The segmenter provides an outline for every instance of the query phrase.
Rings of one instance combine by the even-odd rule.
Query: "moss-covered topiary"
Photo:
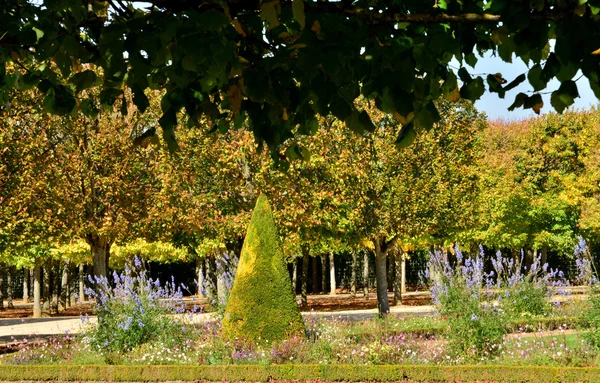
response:
[[[234,282],[227,305],[223,322],[223,333],[226,338],[232,339],[236,338],[261,342],[281,340],[294,335],[304,335],[305,329],[301,314],[292,292],[290,279],[273,217],[267,198],[262,194],[258,199],[246,234]]]

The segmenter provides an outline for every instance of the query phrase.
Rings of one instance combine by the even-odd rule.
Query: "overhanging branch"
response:
[[[337,14],[352,18],[363,19],[375,24],[384,24],[405,22],[423,24],[456,23],[494,23],[505,21],[501,15],[490,13],[468,13],[450,14],[437,12],[416,14],[392,12],[387,10],[369,9],[348,5],[343,2],[333,2],[323,1],[321,2],[305,2],[304,12],[315,14],[321,13],[326,14]],[[192,9],[213,9],[221,4],[214,1],[182,0],[178,1],[166,0],[146,0],[143,2],[152,4],[157,7],[177,12]],[[529,19],[538,20],[560,21],[574,16],[572,9],[550,12],[534,12],[529,15]],[[229,1],[228,5],[232,15],[251,12],[259,13],[260,9],[257,1]],[[280,1],[282,8],[291,8],[291,1]],[[140,1],[134,0],[133,3]]]

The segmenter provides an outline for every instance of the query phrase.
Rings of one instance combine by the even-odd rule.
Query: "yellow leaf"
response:
[[[454,89],[454,90],[448,93],[445,97],[448,101],[454,102],[458,102],[460,99],[460,90],[458,86]]]
[[[239,87],[235,85],[231,85],[228,90],[227,94],[229,99],[231,109],[234,115],[238,115],[240,111],[241,108],[242,94]]]
[[[294,19],[299,23],[302,28],[306,27],[305,26],[305,20],[304,5],[303,0],[293,0],[292,3],[292,10]]]
[[[243,36],[244,37],[248,36],[247,35],[244,30],[241,24],[238,19],[234,19],[232,22],[233,25],[237,33]]]
[[[539,115],[542,108],[544,104],[543,101],[537,104],[532,106],[532,108],[535,113]]]
[[[493,76],[499,84],[504,84],[508,81],[503,78],[501,73],[497,73],[493,75]]]
[[[310,30],[316,34],[320,34],[321,28],[320,24],[318,20],[315,20]]]
[[[593,55],[600,55],[600,48],[596,50],[591,53]]]
[[[278,0],[273,1],[266,1],[261,4],[260,9],[260,13],[262,18],[267,21],[269,30],[274,28],[280,25],[278,17],[280,12],[280,4]]]

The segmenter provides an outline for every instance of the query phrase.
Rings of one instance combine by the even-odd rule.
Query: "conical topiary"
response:
[[[248,227],[234,281],[223,320],[223,334],[228,339],[238,338],[250,341],[271,342],[284,339],[291,336],[304,334],[304,323],[291,288],[291,283],[271,210],[267,198],[262,194],[258,199]]]

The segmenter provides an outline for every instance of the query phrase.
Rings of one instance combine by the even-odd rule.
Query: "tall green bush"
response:
[[[230,295],[223,322],[223,333],[226,338],[233,339],[237,338],[249,341],[270,342],[281,340],[294,335],[304,334],[305,328],[298,306],[295,301],[291,288],[291,283],[275,224],[267,198],[262,194],[258,199],[247,232],[242,250],[234,283]]]

